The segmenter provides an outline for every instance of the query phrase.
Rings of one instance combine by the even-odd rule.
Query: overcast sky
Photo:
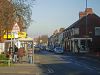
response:
[[[34,7],[32,9],[32,20],[34,20],[31,24],[27,31],[29,36],[34,38],[35,37],[43,35],[50,35],[48,36],[52,35],[52,34],[55,30],[63,27],[66,28],[72,24],[79,19],[79,13],[80,11],[84,11],[86,6],[86,0],[36,0]],[[99,16],[100,16],[100,0],[87,0],[88,2],[88,4],[87,4],[89,8],[93,8],[93,12]]]

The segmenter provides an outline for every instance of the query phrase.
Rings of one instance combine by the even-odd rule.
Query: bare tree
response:
[[[23,24],[24,29],[25,28],[28,28],[30,24],[31,20],[32,11],[31,8],[33,7],[34,3],[35,0],[11,0],[11,2],[13,5],[15,9],[15,17],[18,18],[22,18],[24,26]]]
[[[13,17],[13,12],[14,12],[12,4],[8,1],[6,0],[0,0],[0,28],[1,36],[3,36],[3,34],[7,33],[8,35],[8,31],[11,29],[13,24],[12,24],[14,20]]]
[[[31,20],[32,11],[31,10],[34,4],[34,1],[36,0],[0,0],[0,40],[1,38],[6,32],[7,36],[9,31],[10,33],[14,24],[14,21],[15,23],[17,21],[19,24],[18,23],[19,27],[21,27],[21,29],[27,28],[26,29],[29,27]]]

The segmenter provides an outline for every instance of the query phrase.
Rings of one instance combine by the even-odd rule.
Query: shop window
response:
[[[95,36],[100,36],[100,27],[95,27]]]

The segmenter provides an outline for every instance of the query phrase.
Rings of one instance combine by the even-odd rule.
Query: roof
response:
[[[95,14],[88,14],[88,15],[83,17],[75,22],[67,28],[65,30],[79,26],[81,23],[86,23],[86,18],[87,16],[87,21],[89,21],[89,22],[94,18],[95,19],[99,19],[100,21],[100,17]]]
[[[20,38],[17,40],[22,41],[33,41],[33,39],[29,37],[27,38]]]

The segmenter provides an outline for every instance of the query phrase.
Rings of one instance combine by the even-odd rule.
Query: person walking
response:
[[[17,56],[18,50],[18,48],[15,44],[14,47],[14,53],[13,62],[16,63],[18,59],[17,57],[19,56]]]
[[[21,64],[22,62],[23,58],[22,60],[23,56],[25,56],[25,52],[24,48],[19,48],[18,51],[18,59]]]

